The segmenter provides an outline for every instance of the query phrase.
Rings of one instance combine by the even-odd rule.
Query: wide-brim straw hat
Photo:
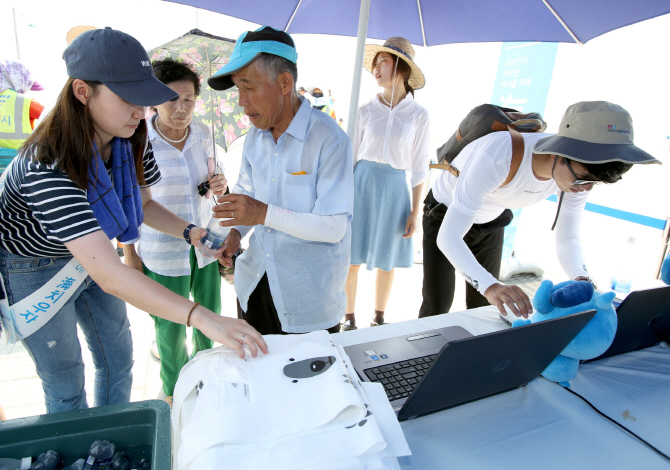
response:
[[[71,28],[66,35],[66,40],[68,45],[77,37],[81,34],[86,31],[97,29],[97,28],[93,26],[82,25]]]
[[[411,87],[416,90],[423,88],[425,85],[425,78],[419,67],[414,62],[415,53],[414,49],[409,41],[401,37],[391,37],[382,45],[373,45],[369,44],[365,46],[365,51],[363,65],[365,69],[372,73],[373,61],[377,54],[381,52],[386,52],[402,59],[411,67],[411,73],[408,82]]]

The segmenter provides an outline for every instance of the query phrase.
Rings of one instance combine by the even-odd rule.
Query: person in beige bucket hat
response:
[[[537,133],[522,134],[524,142],[524,156],[518,171],[508,183],[512,153],[511,138],[509,132],[494,132],[478,139],[465,147],[451,164],[461,170],[458,178],[446,171],[436,179],[425,201],[423,222],[424,236],[424,263],[423,300],[419,317],[448,313],[453,300],[456,268],[466,278],[466,308],[473,308],[490,304],[497,306],[502,315],[508,316],[505,307],[515,315],[527,317],[532,311],[531,300],[518,286],[504,285],[497,280],[500,271],[504,228],[512,219],[509,209],[526,207],[541,202],[554,193],[560,195],[555,223],[557,256],[569,279],[591,281],[583,257],[580,240],[579,225],[589,192],[596,184],[617,182],[635,164],[660,163],[657,159],[635,145],[632,118],[623,107],[604,101],[574,103],[566,110],[556,135]]]
[[[354,218],[352,222],[352,245],[350,267],[346,286],[347,304],[342,330],[356,329],[354,313],[358,274],[361,265],[365,264],[368,270],[377,269],[374,315],[370,322],[371,326],[384,325],[384,313],[393,283],[395,268],[407,268],[413,266],[413,253],[412,236],[416,229],[424,182],[428,173],[429,116],[427,111],[414,100],[414,91],[426,85],[424,75],[414,61],[414,49],[407,39],[392,36],[382,45],[366,45],[364,67],[371,72],[377,85],[383,89],[368,103],[359,108],[353,145],[356,164],[354,172]],[[406,174],[410,177],[411,197],[408,189]]]
[[[568,108],[561,122],[557,135],[542,139],[535,144],[534,154],[555,154],[587,165],[593,172],[600,172],[603,167],[598,166],[591,168],[591,164],[597,165],[608,162],[620,162],[627,164],[661,163],[651,155],[634,145],[634,135],[632,118],[628,112],[620,106],[604,101],[578,102]]]

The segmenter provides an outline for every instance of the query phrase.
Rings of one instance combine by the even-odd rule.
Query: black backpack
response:
[[[458,177],[461,172],[450,164],[465,146],[477,139],[492,132],[507,131],[511,133],[513,155],[509,174],[502,186],[508,184],[514,177],[521,163],[524,151],[524,143],[520,132],[541,132],[545,130],[547,125],[539,113],[531,113],[523,114],[514,109],[501,107],[490,104],[483,104],[470,111],[462,121],[454,134],[446,143],[437,150],[438,164],[430,164],[431,168],[447,170]]]

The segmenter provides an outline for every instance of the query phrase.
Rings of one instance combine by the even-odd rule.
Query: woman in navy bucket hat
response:
[[[245,343],[255,357],[259,348],[268,353],[262,337],[244,321],[222,317],[174,293],[121,262],[110,241],[115,238],[126,244],[137,240],[141,223],[193,244],[207,232],[174,215],[152,199],[150,186],[162,178],[148,141],[143,106],[159,105],[179,95],[155,78],[149,58],[139,41],[124,33],[108,28],[83,32],[63,53],[69,77],[54,108],[30,137],[5,173],[0,201],[0,267],[8,308],[3,309],[3,323],[10,324],[34,360],[43,385],[48,413],[88,407],[84,385],[84,369],[76,325],[82,328],[95,363],[95,406],[129,401],[132,382],[132,344],[125,302],[170,321],[195,326],[211,339],[231,347],[243,358]]]

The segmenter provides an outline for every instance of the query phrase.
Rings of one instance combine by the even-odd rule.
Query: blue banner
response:
[[[521,113],[535,112],[544,113],[558,46],[558,43],[523,43],[515,42],[513,43],[503,43],[500,56],[497,74],[491,100],[492,104],[516,109]]]
[[[558,43],[524,42],[509,42],[502,44],[498,68],[491,100],[492,104],[515,109],[522,113],[535,112],[544,113],[558,46]],[[521,209],[515,209],[512,223],[505,230],[502,259],[503,263],[512,256]]]

